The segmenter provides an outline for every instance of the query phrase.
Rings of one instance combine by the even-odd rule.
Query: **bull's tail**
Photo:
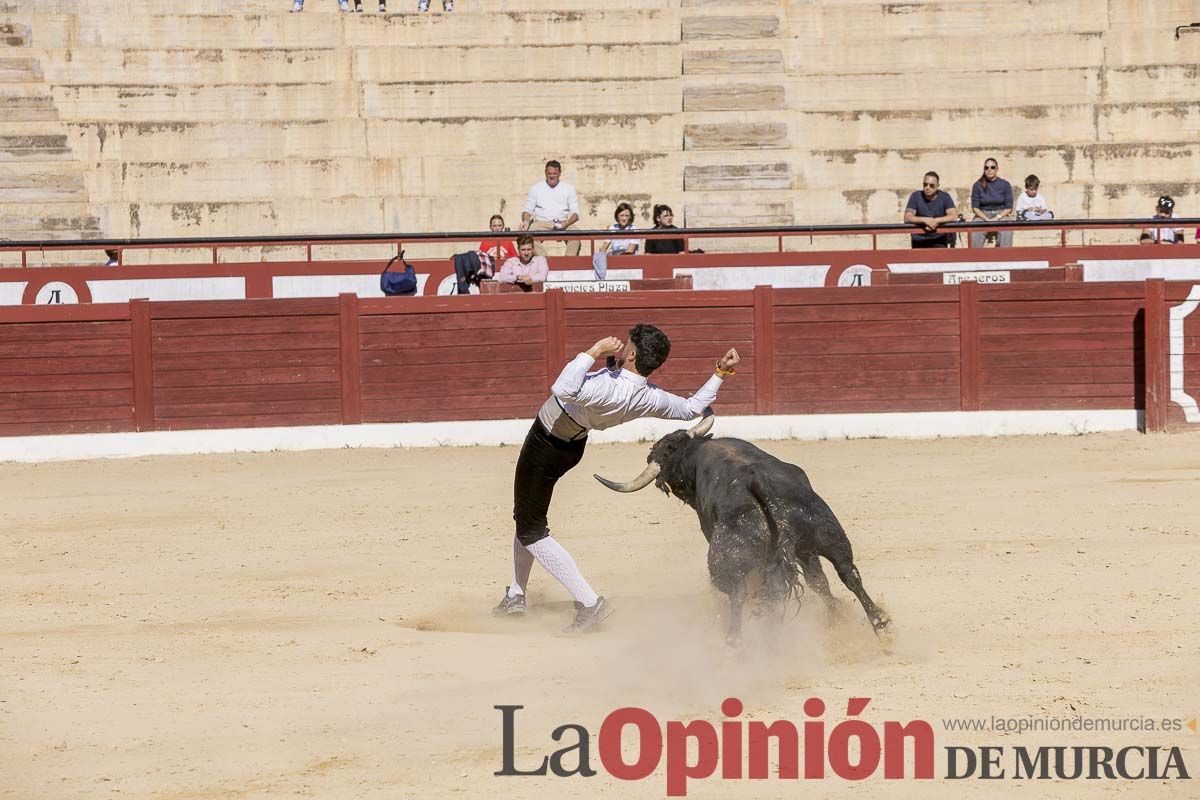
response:
[[[750,492],[762,511],[769,533],[769,537],[764,555],[766,562],[777,567],[782,577],[781,600],[794,600],[798,614],[805,585],[801,579],[801,568],[792,539],[787,530],[785,525],[781,525],[770,497],[762,488],[757,480],[750,480],[749,485]]]

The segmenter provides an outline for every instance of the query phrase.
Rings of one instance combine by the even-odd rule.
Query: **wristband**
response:
[[[736,374],[736,371],[733,369],[727,370],[723,369],[718,365],[715,369],[715,374],[723,378]]]

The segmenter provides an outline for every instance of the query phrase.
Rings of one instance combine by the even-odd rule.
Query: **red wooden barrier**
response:
[[[1143,283],[922,286],[693,292],[669,291],[599,295],[556,292],[485,297],[341,298],[175,302],[11,308],[0,311],[0,435],[314,424],[518,418],[531,416],[567,358],[606,335],[621,335],[636,322],[651,321],[663,328],[674,342],[671,358],[653,379],[672,392],[691,393],[705,380],[718,356],[734,345],[745,358],[738,377],[722,392],[718,410],[724,414],[831,413],[886,411],[1146,408],[1148,430],[1189,425],[1181,405],[1171,401],[1172,382],[1200,397],[1200,313],[1184,318],[1192,284]]]

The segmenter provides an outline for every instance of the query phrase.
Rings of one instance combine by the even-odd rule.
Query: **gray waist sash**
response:
[[[589,429],[581,425],[570,416],[556,397],[550,396],[538,411],[538,419],[549,434],[564,441],[575,441],[586,437]]]

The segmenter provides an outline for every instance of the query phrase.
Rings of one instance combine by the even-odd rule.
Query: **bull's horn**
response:
[[[595,474],[596,479],[608,488],[620,492],[627,493],[637,491],[649,485],[657,476],[661,468],[657,462],[650,462],[644,470],[633,480],[623,483],[612,481]]]
[[[715,421],[715,414],[709,414],[702,418],[700,422],[688,429],[688,435],[692,438],[703,436],[708,433]]]

